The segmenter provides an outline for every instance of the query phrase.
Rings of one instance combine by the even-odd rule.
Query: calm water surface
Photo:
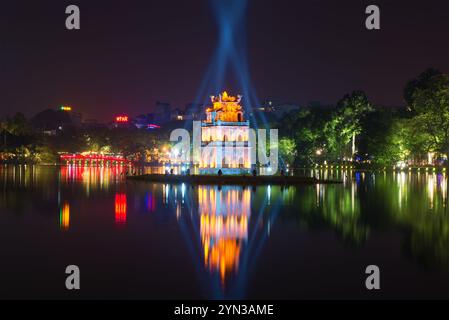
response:
[[[245,188],[237,186],[195,186],[123,181],[120,168],[17,166],[0,166],[0,298],[96,298],[211,299],[232,298],[276,299],[355,298],[449,298],[449,228],[447,175],[435,173],[374,173],[305,172],[306,176],[320,174],[344,179],[344,184],[289,187],[265,186]],[[373,292],[365,289],[365,267],[371,264],[379,265],[381,273],[381,290]],[[70,264],[79,265],[81,272],[81,291],[65,290],[65,267]]]

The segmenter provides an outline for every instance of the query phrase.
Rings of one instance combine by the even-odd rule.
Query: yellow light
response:
[[[69,106],[64,106],[64,105],[60,107],[60,110],[63,111],[70,111],[73,109]]]
[[[68,203],[64,203],[60,210],[60,225],[61,229],[65,229],[65,230],[69,228],[70,214],[70,206]]]

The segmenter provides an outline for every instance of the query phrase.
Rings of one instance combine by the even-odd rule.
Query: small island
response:
[[[242,175],[185,175],[163,174],[145,174],[141,175],[132,175],[127,176],[127,180],[133,180],[166,183],[187,183],[195,185],[288,185],[311,184],[330,184],[343,183],[339,180],[319,179],[312,177],[289,176],[275,175],[262,176]]]

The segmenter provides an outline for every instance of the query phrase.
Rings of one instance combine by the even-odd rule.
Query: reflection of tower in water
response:
[[[227,275],[231,273],[237,273],[239,265],[239,260],[242,247],[247,240],[248,236],[248,223],[250,215],[250,203],[251,193],[249,189],[243,189],[232,187],[225,187],[199,186],[198,190],[198,194],[200,218],[200,228],[201,240],[204,252],[204,262],[206,267],[212,272],[219,272],[223,284]]]

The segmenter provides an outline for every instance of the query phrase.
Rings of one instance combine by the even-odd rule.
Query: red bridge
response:
[[[105,163],[120,164],[129,164],[132,162],[122,156],[118,155],[91,154],[61,154],[60,157],[61,161],[65,161],[68,164],[72,163],[74,164],[78,163],[99,164]]]

